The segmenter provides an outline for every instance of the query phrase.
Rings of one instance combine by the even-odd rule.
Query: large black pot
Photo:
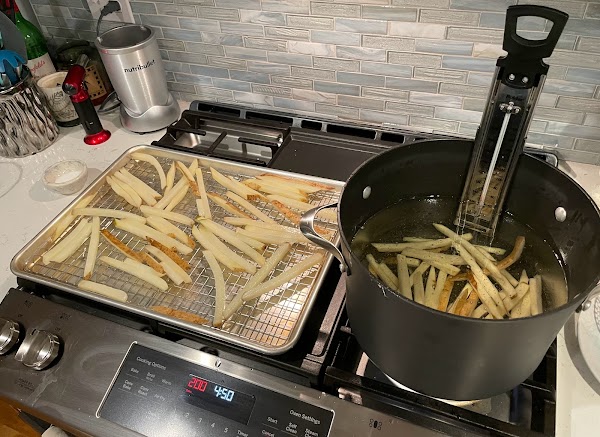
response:
[[[521,156],[504,208],[520,222],[526,224],[558,250],[564,261],[568,290],[568,303],[537,316],[510,320],[491,320],[460,317],[422,306],[391,291],[371,275],[356,254],[351,251],[350,243],[359,228],[373,215],[403,199],[433,195],[460,197],[474,143],[464,140],[442,140],[416,143],[387,151],[367,161],[351,175],[341,195],[338,211],[343,259],[348,268],[346,283],[347,291],[347,308],[352,330],[358,341],[371,360],[391,378],[419,392],[439,398],[459,400],[482,399],[508,391],[526,379],[536,369],[559,330],[600,280],[600,212],[592,200],[577,183],[565,174],[542,161],[527,155]],[[555,218],[556,207],[563,207],[568,214],[562,223]],[[362,195],[366,186],[372,189],[369,197]],[[309,227],[305,220],[301,226],[305,232]]]

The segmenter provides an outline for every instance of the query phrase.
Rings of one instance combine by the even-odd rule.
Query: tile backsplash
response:
[[[409,129],[473,137],[479,122],[501,45],[506,8],[510,5],[531,3],[555,7],[568,13],[570,18],[557,49],[548,61],[551,66],[529,133],[528,144],[554,150],[561,158],[600,165],[600,1],[501,0],[155,0],[130,2],[136,21],[155,28],[167,71],[169,86],[178,98],[211,100],[368,123],[387,124]],[[93,40],[95,25],[85,0],[30,0],[44,31],[54,46],[72,38]],[[546,23],[534,19],[523,22],[523,35],[532,38],[543,37]]]

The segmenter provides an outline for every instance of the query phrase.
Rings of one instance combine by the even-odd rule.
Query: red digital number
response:
[[[206,390],[207,385],[207,381],[204,380],[196,377],[192,377],[188,383],[187,387],[198,391],[203,392]]]

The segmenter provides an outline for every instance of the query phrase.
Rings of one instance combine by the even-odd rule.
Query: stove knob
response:
[[[20,328],[19,324],[16,322],[2,318],[0,318],[0,355],[3,355],[9,352],[12,348],[19,340]]]
[[[57,357],[60,349],[60,341],[58,337],[50,332],[41,330],[34,329],[28,333],[18,350],[15,356],[16,360],[22,362],[25,366],[33,368],[35,370],[42,370],[49,366]]]

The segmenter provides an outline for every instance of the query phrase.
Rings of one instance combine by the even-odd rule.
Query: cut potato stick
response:
[[[420,259],[425,261],[432,262],[439,262],[454,265],[465,265],[465,260],[461,256],[455,255],[450,255],[430,252],[425,250],[408,248],[403,250],[401,254],[411,257]]]
[[[180,189],[175,195],[168,205],[164,208],[164,210],[169,212],[173,210],[185,197],[187,194],[189,187],[190,186],[184,186],[184,188]]]
[[[201,224],[218,237],[239,250],[245,254],[261,266],[265,264],[265,258],[259,253],[240,239],[235,232],[227,228],[208,219],[201,220]]]
[[[369,264],[373,270],[377,273],[377,277],[387,286],[393,290],[398,291],[397,287],[396,278],[389,278],[381,268],[381,264],[377,263],[377,262],[371,254],[367,254],[366,258]]]
[[[134,205],[139,208],[142,204],[143,201],[139,194],[129,184],[118,178],[113,175],[112,177],[108,176],[106,178],[110,178],[114,185],[119,186],[129,197],[129,198]]]
[[[455,314],[460,315],[464,317],[470,317],[472,313],[475,309],[479,300],[479,296],[477,292],[477,283],[473,278],[473,282],[469,281],[469,284],[471,288],[471,292],[469,293],[467,298],[464,303],[460,308],[457,308]]]
[[[435,289],[436,281],[436,272],[434,267],[432,266],[429,270],[429,272],[425,287],[424,298],[423,304],[426,305],[426,302],[430,301]]]
[[[453,246],[469,265],[477,283],[476,291],[482,301],[495,318],[502,318],[507,313],[499,293],[495,287],[484,273],[474,258],[462,244],[454,244]]]
[[[58,243],[42,255],[42,261],[44,265],[48,265],[51,262],[61,262],[68,258],[72,254],[82,245],[89,235],[91,230],[91,224],[88,219],[82,219],[78,225],[65,237]]]
[[[222,174],[214,168],[210,166],[210,171],[212,176],[214,180],[228,190],[233,192],[241,196],[246,199],[248,199],[248,196],[257,195],[262,197],[261,194],[253,190],[249,191],[248,187],[242,183],[234,179],[230,179]]]
[[[133,185],[130,180],[128,180],[121,172],[117,172],[113,174],[113,182],[120,185],[121,189],[127,192],[131,199],[135,202],[135,197],[133,196],[138,196],[144,202],[150,205],[155,205],[157,202],[156,198],[150,193]]]
[[[446,272],[440,270],[436,279],[435,284],[434,291],[430,294],[426,293],[425,300],[425,305],[431,308],[436,309],[438,308],[439,304],[440,297],[448,276]]]
[[[458,313],[462,308],[466,302],[467,299],[470,293],[474,291],[470,284],[467,283],[463,288],[459,294],[455,299],[448,309],[448,313],[454,314],[458,314]]]
[[[508,271],[504,270],[500,270],[501,274],[510,282],[513,287],[516,287],[519,283],[519,281],[511,275]]]
[[[194,176],[190,171],[182,162],[178,161],[176,163],[177,170],[178,168],[182,173],[184,178],[186,178],[188,182],[188,186],[191,188],[193,193],[197,196],[199,196],[200,192],[197,184],[194,178]]]
[[[159,260],[167,275],[176,285],[180,285],[182,283],[192,283],[191,277],[187,274],[185,270],[182,268],[165,253],[159,249],[155,247],[150,245],[145,248],[151,255],[155,256]]]
[[[102,284],[87,280],[81,280],[77,285],[80,289],[102,295],[111,299],[122,302],[126,302],[128,298],[127,293],[121,290]]]
[[[105,217],[127,219],[138,221],[141,223],[145,223],[146,219],[143,217],[126,211],[109,209],[107,208],[75,208],[72,212],[76,215],[98,217]]]
[[[475,245],[477,248],[488,253],[503,256],[506,252],[506,250],[501,248],[487,246],[481,245]]]
[[[160,275],[164,275],[164,270],[160,264],[154,260],[154,259],[143,252],[137,252],[133,250],[123,243],[116,237],[110,233],[107,229],[100,230],[100,233],[110,244],[126,256],[137,261],[148,265]]]
[[[515,238],[515,244],[510,254],[503,259],[497,263],[497,268],[501,270],[506,269],[516,262],[522,254],[525,244],[525,239],[522,235]]]
[[[282,203],[278,201],[271,201],[272,204],[285,216],[287,220],[298,226],[301,220],[301,216],[293,211]],[[315,225],[314,227],[316,231],[323,234],[327,234],[329,232],[325,228]]]
[[[430,264],[434,267],[441,271],[444,271],[446,274],[451,275],[455,275],[459,273],[460,269],[450,264],[435,261],[431,261]]]
[[[148,309],[164,315],[182,320],[189,323],[200,324],[206,324],[210,321],[198,315],[187,311],[179,310],[164,306],[159,305],[157,306],[152,306]]]
[[[153,216],[148,216],[147,221],[148,225],[163,233],[167,235],[175,238],[181,242],[192,248],[195,248],[195,243],[192,237],[187,234],[179,228],[161,217]]]
[[[219,326],[223,323],[226,299],[225,292],[225,284],[223,274],[219,264],[214,254],[207,250],[203,252],[204,257],[208,263],[213,275],[215,286],[215,305],[213,321],[213,326]]]
[[[136,152],[131,155],[132,158],[140,161],[144,161],[149,163],[156,169],[159,176],[161,187],[164,190],[166,187],[166,176],[164,171],[162,167],[158,161],[155,157],[146,153]]]
[[[130,258],[126,258],[123,262],[140,270],[140,272],[146,272],[146,274],[151,275],[158,277],[162,276],[163,275],[158,275],[156,271],[154,269],[147,265],[145,265],[135,260]],[[149,257],[151,255],[145,254]]]
[[[173,187],[173,188],[166,193],[164,197],[157,202],[154,207],[158,209],[164,209],[183,188],[185,187],[189,188],[188,180],[182,177]]]
[[[163,291],[168,290],[168,284],[151,269],[138,262],[128,258],[129,262],[119,260],[106,256],[101,256],[99,260],[112,267],[132,275],[148,283]]]
[[[371,264],[368,264],[368,270],[370,273],[372,275],[378,279],[381,279],[377,273],[377,272]],[[412,296],[412,293],[411,294]],[[412,300],[412,297],[411,298]]]
[[[268,223],[263,221],[244,218],[238,217],[225,217],[224,220],[227,223],[236,226],[249,226],[267,229],[279,232],[286,232],[294,234],[298,234],[303,235],[299,228],[282,225],[275,223]],[[323,234],[329,238],[332,233],[327,232]]]
[[[91,235],[87,253],[86,258],[84,269],[84,279],[90,279],[93,273],[97,255],[98,251],[100,231],[100,218],[96,216],[92,218],[92,222]]]
[[[386,282],[393,284],[397,292],[398,288],[398,278],[385,263],[379,263],[380,271],[385,276],[386,280]]]
[[[430,264],[426,262],[421,262],[417,268],[413,271],[409,278],[410,284],[412,286],[414,286],[414,281],[415,277],[418,273],[422,275],[430,266]]]
[[[531,294],[527,293],[523,297],[519,303],[517,303],[511,312],[510,317],[513,318],[518,318],[529,317],[531,314]]]
[[[238,233],[236,233],[239,239],[243,241],[255,250],[260,251],[264,250],[266,244],[248,236]]]
[[[288,236],[295,241],[306,242],[310,242],[300,231],[299,229],[292,228],[284,226],[280,226],[276,225],[270,228],[265,226],[264,222],[255,221],[255,224],[251,225],[246,225],[245,229],[252,232],[271,234],[275,235]]]
[[[473,245],[467,241],[461,241],[460,244],[471,256],[475,260],[484,268],[488,270],[495,281],[512,297],[516,294],[514,287],[510,283],[500,272],[500,271],[493,261],[488,259]],[[449,237],[457,238],[458,235],[445,226],[438,224],[434,224],[434,227],[440,232]],[[502,305],[495,300],[494,300],[498,305]],[[493,314],[495,318],[497,314]],[[481,283],[481,278],[478,279]],[[483,272],[481,273],[487,277]],[[486,289],[485,291],[490,291]]]
[[[67,214],[56,223],[54,232],[50,241],[54,241],[59,238],[62,234],[77,217],[74,213],[74,211],[70,212],[72,213]],[[95,197],[96,193],[90,193],[81,199],[77,204],[77,208],[86,208],[90,204],[94,197]]]
[[[266,293],[275,289],[291,281],[322,261],[324,257],[321,253],[316,253],[306,258],[290,268],[285,270],[280,274],[269,280],[249,289],[245,289],[243,300],[246,302],[259,297]]]
[[[399,290],[402,295],[409,299],[413,299],[412,287],[411,287],[409,274],[407,261],[406,256],[402,255],[397,255],[397,264],[398,278]]]
[[[166,175],[166,185],[164,189],[164,193],[163,196],[166,196],[168,193],[173,187],[176,168],[174,162],[171,162],[171,165]]]
[[[273,234],[267,233],[267,230],[261,229],[257,232],[251,231],[244,229],[240,228],[236,228],[236,233],[240,234],[240,237],[248,237],[258,241],[264,244],[271,245],[271,244],[278,245],[285,243],[296,243],[300,242],[304,243],[304,241],[291,235],[277,234]]]
[[[242,183],[254,190],[258,190],[268,194],[280,195],[296,200],[304,202],[308,202],[308,197],[306,193],[298,190],[291,190],[285,187],[276,184],[271,182],[267,182],[263,180],[255,179],[248,179]]]
[[[141,195],[141,192],[144,192],[156,199],[159,199],[163,196],[148,185],[144,182],[132,174],[125,168],[121,168],[117,174],[121,174],[125,180],[129,182],[133,189],[143,198],[145,197]]]
[[[425,301],[425,294],[423,282],[423,275],[421,272],[417,272],[414,277],[413,282],[414,280],[413,289],[414,301],[423,305]]]
[[[517,287],[517,293],[515,297],[511,298],[506,295],[506,293],[502,292],[503,296],[503,301],[506,307],[509,312],[513,310],[518,304],[520,304],[525,295],[529,295],[530,287],[529,283],[520,283]]]
[[[231,250],[213,234],[205,228],[201,227],[201,228],[194,226],[192,229],[192,233],[199,243],[203,247],[207,250],[210,250],[220,263],[224,265],[232,271],[243,271],[245,270],[242,263],[251,270],[252,265]]]
[[[169,248],[173,248],[183,255],[187,255],[192,252],[192,248],[167,235],[164,234],[146,225],[133,221],[125,219],[116,219],[114,222],[117,228],[133,234],[143,239],[151,238]]]
[[[259,179],[271,179],[281,184],[300,189],[300,190],[312,193],[323,190],[330,191],[336,190],[335,188],[329,185],[328,185],[314,181],[301,180],[294,178],[276,174],[265,174],[267,173],[258,176]]]
[[[379,252],[401,252],[408,248],[426,250],[441,248],[449,248],[454,240],[451,238],[445,238],[443,239],[421,242],[393,243],[371,243]],[[468,233],[461,236],[464,239],[468,241],[472,239],[472,234]]]
[[[136,198],[140,200],[139,201],[134,198],[118,181],[110,176],[106,176],[106,181],[111,188],[114,192],[116,194],[124,200],[131,205],[135,207],[139,207],[142,202],[141,198],[135,193]]]
[[[175,263],[182,269],[185,271],[191,270],[191,265],[186,261],[179,256],[175,251],[155,240],[151,238],[148,238],[148,242],[149,242],[151,246],[155,247],[165,254]]]
[[[439,311],[446,312],[451,294],[454,286],[454,281],[447,279],[443,286],[442,290],[440,294],[439,302],[437,308]]]
[[[261,193],[236,180],[233,176],[227,176],[231,181],[239,187],[239,189],[246,193],[243,197],[248,200],[257,200],[261,199],[266,200],[266,197]]]
[[[410,258],[405,256],[406,262],[408,267],[412,267],[415,268],[419,266],[422,262],[419,260],[414,258]],[[385,258],[384,257],[384,262],[389,265],[397,265],[397,257],[398,255],[394,256],[389,256]]]
[[[202,171],[199,167],[196,172],[195,171],[200,200],[197,199],[197,205],[198,211],[200,216],[205,218],[212,219],[212,216],[205,186]]]
[[[484,250],[480,247],[475,246],[478,251],[485,257],[489,260],[493,262],[496,261],[492,254]]]
[[[235,206],[219,195],[214,193],[207,193],[208,198],[209,198],[219,206],[228,212],[235,215],[239,217],[247,218],[251,219],[251,217],[247,214]]]
[[[481,318],[488,314],[488,311],[484,304],[480,304],[482,305],[477,306],[475,310],[472,312],[471,317],[474,318]]]
[[[283,196],[283,195],[272,194],[266,196],[269,201],[278,201],[289,207],[300,211],[303,213],[318,206],[312,204]],[[317,215],[317,218],[322,218],[333,221],[337,221],[337,212],[335,208],[331,209],[322,209]]]
[[[542,284],[540,275],[536,275],[529,281],[530,293],[530,312],[532,316],[533,316],[543,313],[542,300]]]
[[[153,216],[160,217],[186,225],[191,226],[194,224],[194,220],[182,214],[164,210],[159,208],[142,205],[140,208],[141,212],[146,216]]]
[[[240,309],[244,302],[243,297],[245,291],[261,284],[285,257],[291,249],[291,244],[283,244],[275,250],[275,252],[268,258],[266,262],[250,279],[246,284],[243,289],[239,290],[233,300],[226,306],[223,318],[223,320],[227,320]]]
[[[248,211],[253,214],[259,219],[265,222],[270,223],[276,223],[274,220],[265,214],[249,202],[237,194],[231,191],[227,191],[226,194],[227,197],[236,202]]]

